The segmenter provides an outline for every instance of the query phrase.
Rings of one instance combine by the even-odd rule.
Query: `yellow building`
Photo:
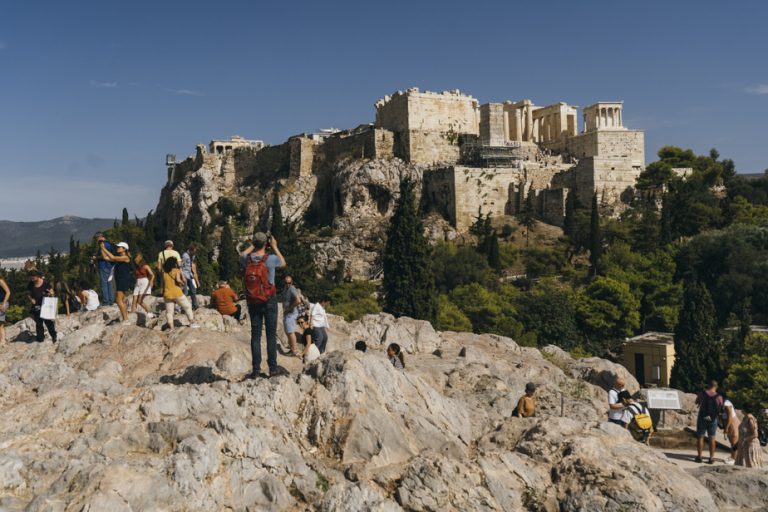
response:
[[[636,378],[642,387],[669,387],[671,372],[675,359],[675,355],[673,333],[655,332],[648,332],[626,340],[623,345],[624,359],[624,365]]]

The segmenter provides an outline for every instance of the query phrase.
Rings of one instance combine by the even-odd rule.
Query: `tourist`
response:
[[[701,463],[705,435],[708,437],[710,457],[708,463],[713,465],[716,448],[717,419],[723,404],[723,399],[717,392],[718,383],[715,380],[711,381],[706,389],[698,394],[695,402],[699,407],[697,418],[696,434],[697,438],[697,456],[694,461]]]
[[[327,330],[329,326],[326,312],[326,308],[331,303],[327,296],[323,296],[310,308],[310,326],[312,327],[313,335],[313,341],[321,353],[325,353],[327,347],[328,337]]]
[[[223,316],[233,316],[238,322],[241,318],[242,310],[240,304],[237,304],[238,298],[237,294],[231,289],[227,281],[222,280],[218,282],[217,288],[211,295],[211,305]]]
[[[648,445],[653,431],[653,426],[651,417],[649,411],[645,405],[632,399],[631,394],[625,390],[619,394],[619,398],[625,408],[622,420],[626,429],[631,430],[633,437],[644,444]]]
[[[135,313],[138,306],[145,310],[147,318],[152,318],[155,316],[144,302],[144,298],[151,293],[155,278],[155,274],[140,252],[134,258],[136,283],[133,289],[133,294],[131,308],[131,313]]]
[[[304,364],[309,363],[319,358],[321,354],[318,348],[313,342],[312,330],[309,325],[309,321],[307,317],[303,316],[297,319],[297,323],[301,333],[300,338],[301,343],[304,344],[305,348],[300,355],[302,358]]]
[[[104,259],[102,251],[102,246],[111,252],[115,251],[114,245],[107,241],[102,232],[96,233],[96,240],[98,252],[93,258],[98,264],[98,268],[102,297],[101,301],[103,305],[108,306],[114,304],[115,300],[115,290],[113,284],[113,273],[114,263],[108,260]]]
[[[86,311],[95,311],[99,306],[99,298],[97,293],[89,285],[86,281],[81,281],[76,291],[78,298]]]
[[[116,246],[116,255],[106,249],[104,244],[101,245],[102,257],[106,260],[114,263],[114,278],[116,293],[116,300],[124,325],[128,325],[130,323],[128,319],[128,311],[126,301],[126,293],[130,289],[131,271],[131,256],[129,250],[129,245],[125,242],[119,242]]]
[[[164,286],[165,282],[163,275],[166,261],[172,257],[175,258],[177,262],[181,262],[181,257],[178,252],[173,249],[174,245],[173,241],[167,239],[164,243],[164,249],[158,253],[156,265],[157,271],[160,276],[160,287]]]
[[[624,413],[624,406],[619,397],[619,394],[624,390],[625,382],[623,377],[617,375],[614,380],[614,386],[608,393],[608,421],[615,424],[625,427],[623,419]]]
[[[173,332],[174,328],[174,319],[175,305],[178,304],[187,316],[190,323],[189,327],[194,329],[200,326],[194,322],[194,314],[190,302],[184,295],[182,289],[184,282],[181,272],[178,266],[178,260],[172,256],[165,259],[163,270],[163,295],[165,306],[168,330]]]
[[[266,326],[267,359],[270,377],[287,373],[277,366],[277,320],[278,312],[275,283],[275,269],[284,268],[286,264],[285,260],[278,248],[277,240],[273,237],[268,237],[264,232],[257,232],[253,238],[253,243],[241,253],[241,265],[245,270],[245,278],[246,296],[251,327],[252,372],[248,376],[253,378],[259,375],[261,362],[261,337],[262,325]],[[272,251],[272,255],[266,251],[268,242]]]
[[[536,406],[534,394],[537,386],[532,382],[528,382],[525,387],[525,393],[519,400],[516,409],[517,414],[515,414],[513,410],[513,415],[520,417],[530,417],[535,416],[535,406]]]
[[[740,422],[737,416],[735,408],[732,402],[723,394],[723,404],[720,415],[721,427],[723,429],[724,435],[728,440],[731,446],[731,450],[730,459],[726,460],[726,463],[733,464],[736,458],[739,436]]]
[[[763,467],[763,457],[762,448],[759,441],[757,420],[754,415],[750,413],[746,413],[741,421],[739,429],[739,435],[738,448],[735,460],[735,465],[751,468],[755,468],[759,469]],[[748,404],[745,404],[744,409],[749,410],[751,409]]]
[[[195,259],[197,247],[195,243],[191,243],[186,252],[183,253],[181,261],[181,270],[185,283],[185,295],[189,296],[191,300],[193,310],[198,309],[198,304],[196,292],[199,286],[199,280],[197,275]]]
[[[396,368],[401,370],[405,368],[404,357],[400,345],[393,343],[388,346],[387,351],[387,355],[391,364]]]
[[[284,329],[290,345],[291,354],[294,356],[299,356],[296,340],[297,321],[299,314],[298,307],[301,303],[301,297],[297,290],[293,284],[292,276],[288,275],[284,279],[285,287],[283,294],[283,321]]]
[[[56,283],[56,287],[57,295],[64,305],[66,317],[70,317],[71,313],[75,313],[81,310],[81,303],[75,292],[72,289],[65,280],[61,280]]]
[[[364,353],[367,351],[367,345],[365,341],[363,340],[358,340],[355,344],[355,350],[360,351]]]
[[[9,305],[9,300],[11,296],[11,291],[3,277],[0,275],[0,344],[4,344],[6,340],[5,335],[4,325],[6,321],[6,315]]]
[[[30,277],[30,281],[27,287],[30,301],[32,305],[32,310],[36,328],[36,342],[43,342],[45,337],[44,324],[47,329],[52,339],[53,344],[57,342],[57,335],[54,320],[46,319],[41,319],[41,310],[43,303],[43,299],[47,297],[53,297],[53,289],[51,285],[48,281],[44,280],[41,272],[37,270],[33,270],[29,272]]]

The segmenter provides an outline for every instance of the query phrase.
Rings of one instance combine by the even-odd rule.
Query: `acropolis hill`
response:
[[[168,181],[157,210],[169,236],[182,229],[187,215],[198,212],[204,222],[210,221],[208,209],[224,196],[248,210],[248,217],[266,225],[272,195],[276,190],[289,217],[305,216],[316,224],[342,228],[360,227],[359,218],[389,217],[400,179],[407,175],[419,181],[424,211],[436,214],[456,232],[465,232],[479,213],[497,216],[516,214],[530,194],[539,219],[552,225],[562,225],[568,193],[575,193],[581,204],[587,205],[597,192],[603,212],[610,215],[622,210],[622,199],[631,198],[632,188],[644,167],[644,132],[623,127],[622,101],[601,101],[584,108],[581,128],[577,108],[562,102],[547,106],[536,106],[530,99],[480,104],[476,99],[457,90],[435,93],[413,88],[386,96],[375,103],[375,122],[344,130],[331,129],[292,136],[283,144],[271,145],[238,137],[198,145],[196,154],[169,169]]]

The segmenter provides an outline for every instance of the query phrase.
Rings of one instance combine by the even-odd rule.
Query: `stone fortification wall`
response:
[[[268,146],[257,150],[250,148],[239,148],[234,150],[236,175],[237,179],[245,183],[266,182],[288,177],[290,168],[290,141],[279,145]]]
[[[337,133],[325,139],[319,149],[325,160],[330,162],[346,159],[389,159],[393,158],[394,134],[390,130],[375,128],[370,125],[363,125],[355,129]]]
[[[523,180],[523,170],[516,168],[478,168],[459,166],[450,166],[442,169],[424,172],[424,191],[428,209],[442,214],[460,231],[466,231],[472,224],[480,212],[496,217],[510,214],[510,189],[512,185]]]
[[[540,195],[540,213],[541,217],[544,222],[562,227],[564,223],[565,209],[566,202],[569,189],[565,188],[559,188],[555,189],[542,189]]]
[[[314,157],[315,149],[315,142],[307,137],[294,137],[289,140],[289,176],[292,178],[311,176],[313,172]]]

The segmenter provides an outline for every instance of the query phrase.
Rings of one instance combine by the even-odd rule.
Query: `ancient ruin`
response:
[[[289,138],[285,143],[271,146],[236,136],[228,141],[211,141],[207,148],[200,144],[197,156],[182,163],[173,178],[180,181],[188,171],[197,169],[205,159],[209,167],[217,168],[227,187],[265,177],[294,179],[331,174],[333,164],[350,159],[387,160],[397,158],[423,169],[423,189],[428,209],[440,213],[460,231],[465,231],[480,211],[496,216],[517,213],[529,194],[533,194],[537,217],[556,226],[562,223],[567,195],[574,190],[582,204],[588,204],[594,193],[598,193],[602,206],[609,212],[621,210],[621,195],[629,190],[644,167],[644,132],[625,128],[622,117],[623,101],[599,102],[583,109],[582,131],[578,129],[577,108],[562,102],[540,108],[528,100],[480,104],[476,99],[457,90],[434,93],[412,88],[377,100],[375,122],[347,130],[327,129],[317,133],[303,133]]]

